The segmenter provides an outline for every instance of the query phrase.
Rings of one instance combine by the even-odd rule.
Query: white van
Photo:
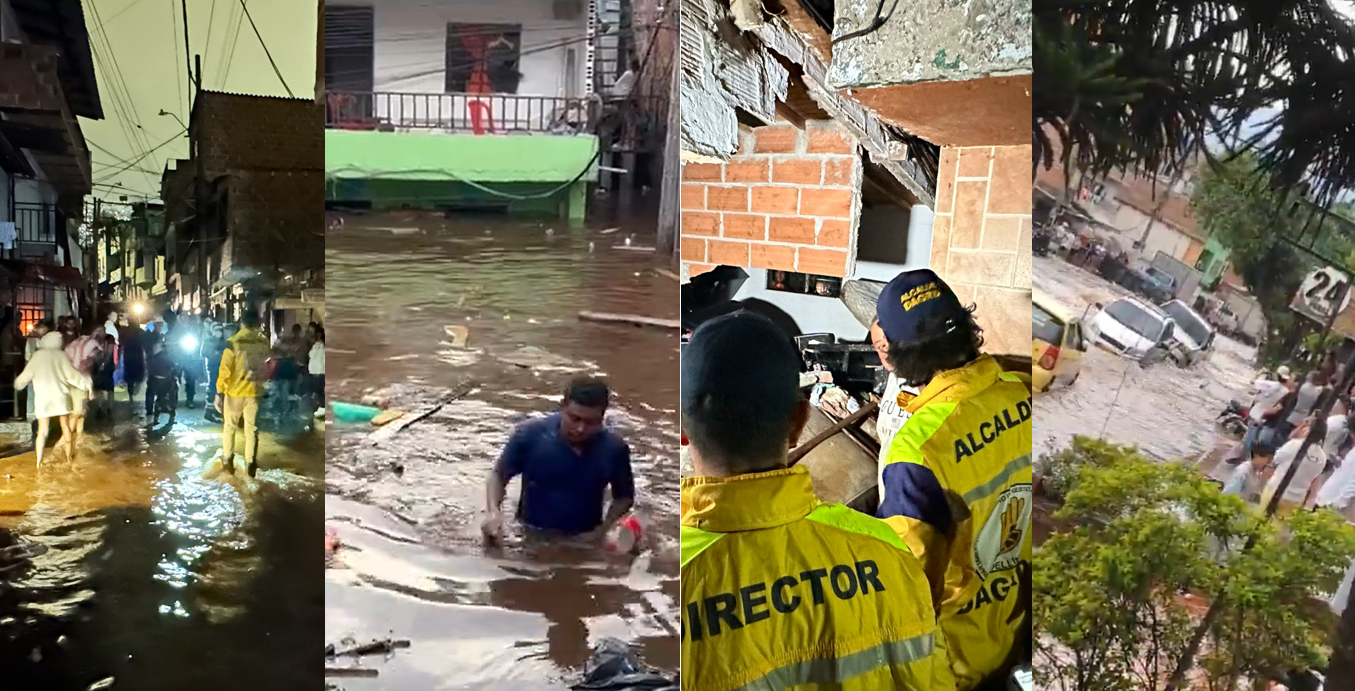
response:
[[[1212,350],[1217,330],[1200,315],[1180,300],[1172,300],[1163,304],[1161,308],[1173,321],[1176,325],[1173,338],[1174,343],[1184,354],[1186,366],[1192,366],[1205,359]]]
[[[1096,345],[1133,360],[1157,361],[1167,354],[1176,328],[1171,317],[1161,309],[1137,297],[1122,297],[1104,306],[1091,319],[1087,334]]]

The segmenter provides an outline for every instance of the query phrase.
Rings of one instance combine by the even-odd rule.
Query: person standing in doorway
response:
[[[260,373],[270,354],[268,339],[259,331],[260,319],[255,311],[247,309],[242,317],[240,330],[229,339],[229,346],[223,353],[217,380],[217,392],[213,408],[224,417],[222,463],[227,472],[234,473],[235,442],[234,437],[237,429],[242,429],[244,436],[244,453],[248,474],[252,477],[257,473],[257,419],[262,383]]]
[[[40,339],[39,347],[14,383],[16,387],[21,388],[32,384],[38,428],[35,438],[35,451],[38,467],[43,459],[45,443],[49,432],[51,418],[58,418],[63,434],[54,448],[65,448],[69,454],[73,446],[73,434],[70,426],[71,400],[74,395],[84,395],[87,399],[92,393],[92,383],[89,378],[76,370],[67,357],[62,347],[62,335],[58,332],[49,332]]]

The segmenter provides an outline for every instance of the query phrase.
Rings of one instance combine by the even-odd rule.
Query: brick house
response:
[[[176,161],[162,173],[161,192],[167,215],[165,242],[170,288],[179,306],[191,309],[203,306],[214,314],[235,316],[235,306],[246,299],[299,305],[303,297],[323,288],[324,262],[323,197],[316,192],[324,186],[323,106],[312,100],[223,93],[204,90],[197,95],[190,118],[190,134],[201,161]],[[322,305],[292,308],[312,312],[302,317],[322,320]],[[202,195],[202,214],[193,216],[196,196]],[[195,187],[195,166],[201,167],[202,181]]]
[[[865,331],[840,302],[811,295],[790,295],[766,289],[768,271],[886,281],[906,269],[931,268],[949,282],[965,302],[974,302],[991,352],[1025,354],[1030,333],[1032,152],[1025,129],[1030,107],[1029,5],[993,18],[995,34],[1009,37],[1014,50],[994,51],[937,28],[955,25],[919,13],[964,13],[964,8],[899,7],[868,42],[847,35],[853,25],[870,23],[852,15],[854,4],[799,0],[782,3],[784,12],[734,20],[726,0],[683,0],[682,41],[703,46],[703,59],[684,60],[682,76],[682,220],[680,254],[684,280],[722,264],[741,267],[750,275],[737,297],[767,300],[792,315],[804,332],[831,331],[845,338],[864,338]],[[973,63],[955,61],[938,73],[930,56],[941,46],[965,45]],[[888,65],[914,64],[901,56],[928,54],[926,74],[888,74]],[[905,38],[904,25],[932,27]],[[745,40],[737,44],[725,38],[740,30]]]

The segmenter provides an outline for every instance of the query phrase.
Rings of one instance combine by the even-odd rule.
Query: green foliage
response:
[[[1067,491],[1055,518],[1073,527],[1048,539],[1037,551],[1033,568],[1036,636],[1043,687],[1063,691],[1118,691],[1163,689],[1204,612],[1181,595],[1187,592],[1206,597],[1219,596],[1220,614],[1199,663],[1219,688],[1234,688],[1239,680],[1267,678],[1283,670],[1319,665],[1323,659],[1322,643],[1334,620],[1319,595],[1334,591],[1355,553],[1355,531],[1333,512],[1301,513],[1284,521],[1266,520],[1256,508],[1223,493],[1188,464],[1153,462],[1129,448],[1080,437],[1059,456]],[[1242,549],[1249,540],[1256,541],[1253,550]]]

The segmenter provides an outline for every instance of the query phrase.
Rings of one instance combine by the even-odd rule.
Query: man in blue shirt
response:
[[[590,534],[599,538],[630,510],[635,496],[628,445],[602,426],[609,399],[607,384],[598,380],[575,380],[566,390],[558,413],[524,423],[513,432],[487,481],[487,514],[481,528],[487,540],[495,543],[502,535],[502,506],[508,482],[517,475],[522,477],[517,519],[530,528],[562,535]],[[610,485],[612,501],[603,515],[604,490]]]

